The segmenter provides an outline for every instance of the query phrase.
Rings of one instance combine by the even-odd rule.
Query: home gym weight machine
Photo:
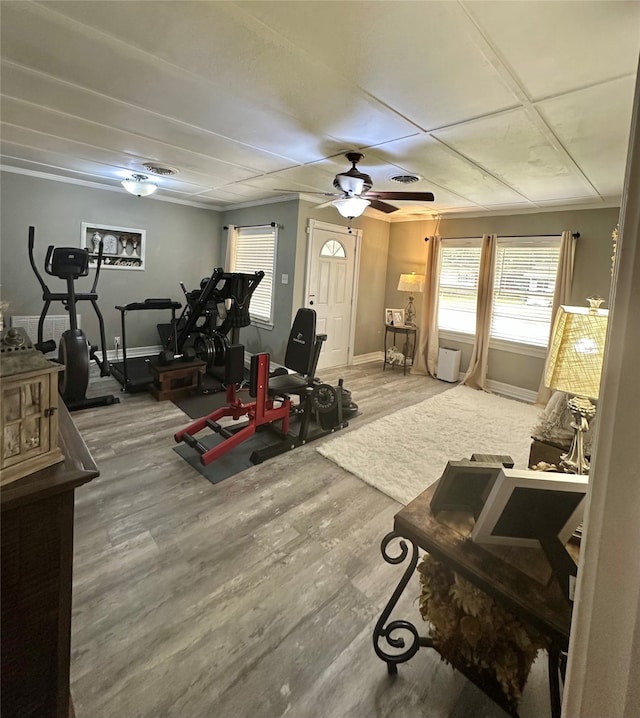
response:
[[[66,367],[59,374],[59,391],[65,404],[70,411],[114,404],[120,401],[112,395],[87,398],[86,393],[89,381],[90,361],[95,361],[100,370],[100,376],[108,376],[110,372],[106,361],[104,320],[97,303],[97,288],[102,261],[103,244],[100,240],[94,280],[90,292],[79,293],[75,292],[75,280],[89,275],[89,250],[72,247],[56,247],[48,245],[44,267],[46,273],[66,281],[67,292],[51,292],[37,268],[34,258],[35,226],[29,226],[28,249],[30,264],[42,288],[44,305],[38,323],[38,337],[36,348],[45,353],[56,349],[55,341],[43,341],[44,321],[52,301],[61,301],[69,315],[70,328],[61,335],[58,347],[58,362]],[[76,303],[80,301],[89,301],[93,307],[99,323],[102,358],[97,356],[98,346],[89,343],[83,330],[78,328]]]
[[[291,329],[285,355],[284,365],[289,371],[274,376],[269,374],[270,358],[268,352],[252,355],[249,385],[249,392],[254,401],[244,403],[236,396],[236,385],[243,374],[244,366],[238,362],[242,355],[236,355],[235,360],[227,358],[226,369],[228,380],[226,391],[226,405],[191,423],[174,435],[176,443],[184,442],[200,454],[200,462],[206,466],[243,442],[251,438],[257,431],[269,429],[276,435],[276,442],[251,452],[250,461],[257,464],[348,426],[343,409],[343,396],[351,396],[340,381],[338,387],[323,383],[314,376],[323,343],[327,335],[316,333],[316,312],[312,309],[300,308]],[[206,443],[194,435],[208,428],[222,439],[217,444]],[[218,422],[227,416],[236,422],[246,416],[247,421],[224,426]],[[291,419],[297,420],[297,431],[290,431]],[[300,400],[294,405],[290,395],[297,395]],[[357,409],[357,405],[350,402],[350,407]]]
[[[252,295],[265,275],[263,271],[251,273],[226,272],[220,267],[213,270],[211,276],[202,280],[199,288],[188,292],[182,282],[181,286],[187,302],[178,320],[170,325],[158,325],[158,330],[166,348],[181,356],[191,346],[197,357],[206,363],[208,373],[224,381],[223,369],[229,347],[239,345],[239,330],[251,323],[249,308]]]
[[[122,359],[111,362],[111,373],[122,385],[122,390],[127,392],[146,391],[153,380],[152,370],[157,366],[167,366],[178,360],[186,362],[198,359],[206,363],[208,372],[224,383],[228,383],[228,376],[224,368],[228,352],[232,352],[235,361],[239,350],[244,358],[243,346],[237,345],[239,328],[250,324],[249,307],[250,298],[263,276],[263,271],[252,274],[227,273],[221,268],[216,268],[211,276],[202,280],[200,288],[189,292],[181,282],[186,302],[179,319],[176,314],[183,304],[167,298],[152,298],[115,306],[121,315],[121,339]],[[126,318],[129,312],[152,311],[171,311],[171,322],[156,324],[163,348],[159,354],[150,356],[131,356],[127,349]],[[226,306],[225,316],[219,324],[222,303]],[[226,337],[231,330],[232,342]]]

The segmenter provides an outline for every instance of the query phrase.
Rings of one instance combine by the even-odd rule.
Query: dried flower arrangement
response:
[[[418,567],[422,589],[419,601],[421,615],[431,626],[430,634],[434,647],[444,660],[471,678],[491,695],[501,692],[507,705],[515,711],[520,700],[529,672],[539,650],[548,648],[548,641],[540,634],[524,624],[485,593],[427,554]]]

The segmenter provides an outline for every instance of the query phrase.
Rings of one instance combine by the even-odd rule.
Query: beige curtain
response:
[[[236,252],[237,232],[235,225],[229,225],[227,232],[227,240],[225,258],[225,271],[230,272],[234,271],[235,256]]]
[[[486,378],[488,366],[488,356],[493,300],[493,290],[496,256],[497,235],[483,235],[479,273],[476,318],[476,329],[475,340],[468,368],[462,383],[476,389],[486,390]]]
[[[570,300],[570,296],[573,274],[576,238],[572,232],[565,230],[562,234],[553,301],[552,306],[551,321],[548,346],[551,342],[551,333],[553,329],[554,320],[560,305],[567,304]],[[544,371],[543,371],[540,382],[537,398],[537,403],[547,404],[553,393],[544,384]]]
[[[438,315],[438,307],[441,236],[432,236],[428,238],[427,249],[427,255],[425,271],[425,284],[422,299],[422,304],[419,317],[418,340],[418,347],[412,373],[436,376],[438,348],[439,348],[437,319]]]

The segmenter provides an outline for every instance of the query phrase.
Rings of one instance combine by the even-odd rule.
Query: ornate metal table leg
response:
[[[402,538],[395,532],[391,532],[383,538],[381,545],[381,553],[386,562],[393,564],[401,564],[411,552],[410,561],[390,599],[384,609],[374,628],[373,637],[374,650],[380,659],[386,662],[389,674],[393,675],[397,674],[397,664],[407,661],[414,656],[421,646],[431,646],[430,639],[420,637],[415,626],[406,620],[394,620],[386,623],[416,568],[418,560],[418,548],[413,543]],[[388,546],[395,538],[400,538],[399,544],[400,554],[393,556],[387,552]],[[386,643],[394,649],[406,649],[399,653],[390,653],[379,645],[381,637],[385,639]],[[405,640],[398,632],[406,632],[411,635],[411,643],[405,648]],[[407,543],[412,546],[409,550]]]

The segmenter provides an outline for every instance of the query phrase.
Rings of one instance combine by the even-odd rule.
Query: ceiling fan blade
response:
[[[344,195],[342,193],[326,192],[319,191],[305,190],[295,190],[287,189],[275,188],[271,191],[279,192],[301,194],[313,194],[330,197],[340,197]]]
[[[391,213],[397,211],[398,208],[387,203],[381,201],[368,195],[367,194],[364,198],[369,200],[371,208],[381,211],[385,213]]]
[[[317,205],[314,205],[314,209],[318,209],[327,207],[332,205],[334,200],[330,200],[328,201],[327,201]]]
[[[374,198],[386,200],[403,200],[426,201],[434,201],[434,194],[430,192],[417,192],[371,191],[364,194],[365,198]]]

